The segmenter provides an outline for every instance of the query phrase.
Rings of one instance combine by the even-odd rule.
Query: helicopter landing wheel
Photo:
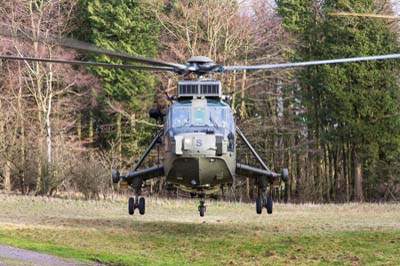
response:
[[[143,197],[142,196],[139,200],[138,206],[139,212],[142,215],[146,214],[145,213],[145,198]]]
[[[128,209],[129,215],[133,215],[134,213],[135,206],[134,201],[134,200],[131,196],[128,200]]]
[[[130,197],[128,200],[128,211],[130,215],[133,215],[135,209],[139,209],[139,213],[142,215],[144,215],[145,211],[145,198],[141,197],[140,198],[138,194],[134,197],[136,198]]]
[[[272,214],[273,210],[273,201],[272,196],[268,196],[266,202],[266,206],[267,212],[268,214]]]
[[[206,208],[204,207],[206,206],[201,206],[203,207],[199,207],[199,211],[200,217],[204,217]]]
[[[206,209],[206,205],[205,207],[204,202],[202,199],[200,202],[200,204],[198,208],[200,216],[200,217],[204,217]]]
[[[256,202],[256,210],[257,214],[261,214],[262,212],[263,204],[262,197],[258,196],[257,195]]]

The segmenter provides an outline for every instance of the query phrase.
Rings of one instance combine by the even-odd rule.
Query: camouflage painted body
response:
[[[163,129],[158,132],[133,169],[128,173],[121,175],[117,170],[113,171],[113,182],[117,183],[121,178],[136,191],[138,197],[144,181],[152,178],[166,176],[167,183],[174,184],[182,190],[201,196],[214,193],[226,184],[232,184],[235,176],[251,177],[255,180],[260,192],[265,194],[267,187],[282,176],[287,178],[287,169],[283,174],[278,174],[270,170],[240,130],[235,124],[233,114],[228,104],[224,102],[219,81],[206,79],[198,79],[194,80],[182,80],[178,82],[178,100],[169,106],[167,114],[160,114],[158,109],[151,111],[150,115],[155,118],[163,116],[164,122]],[[262,168],[258,168],[238,162],[236,156],[236,140],[238,136],[249,149]],[[164,160],[158,164],[147,168],[139,168],[154,146],[161,141],[164,148]]]
[[[190,101],[174,103],[169,110],[170,121],[171,125],[165,124],[164,141],[165,146],[164,161],[164,171],[167,178],[167,182],[175,184],[185,191],[201,193],[212,193],[219,189],[222,184],[232,183],[236,167],[236,155],[233,118],[229,106],[222,102],[203,99],[194,99]],[[173,112],[180,108],[185,111],[190,109],[189,116],[190,123],[180,126],[173,122],[174,116]],[[200,109],[204,111],[205,117],[204,123],[196,123],[196,112]],[[224,120],[214,121],[218,116]]]

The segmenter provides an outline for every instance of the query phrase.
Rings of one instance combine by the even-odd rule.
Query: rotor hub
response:
[[[199,76],[215,72],[222,72],[224,69],[222,65],[216,64],[213,61],[213,60],[208,57],[204,56],[192,56],[187,62],[187,66],[185,70],[182,72],[190,73],[194,73],[198,75]]]
[[[197,64],[201,65],[202,64],[206,64],[213,63],[213,59],[212,61],[209,57],[203,56],[192,56],[187,62],[190,64]]]

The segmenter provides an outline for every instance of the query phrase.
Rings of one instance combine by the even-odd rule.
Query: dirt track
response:
[[[0,245],[0,266],[55,266],[53,265],[62,266],[98,266],[97,264],[83,263],[72,260],[61,258],[54,256],[22,249],[8,246]]]

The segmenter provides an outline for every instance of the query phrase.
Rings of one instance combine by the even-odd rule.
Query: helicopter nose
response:
[[[196,135],[190,134],[185,135],[178,135],[174,136],[174,145],[173,149],[175,154],[179,156],[184,155],[197,156],[195,155],[204,156],[202,155],[211,156],[221,156],[227,153],[228,141],[223,135],[207,134]]]

